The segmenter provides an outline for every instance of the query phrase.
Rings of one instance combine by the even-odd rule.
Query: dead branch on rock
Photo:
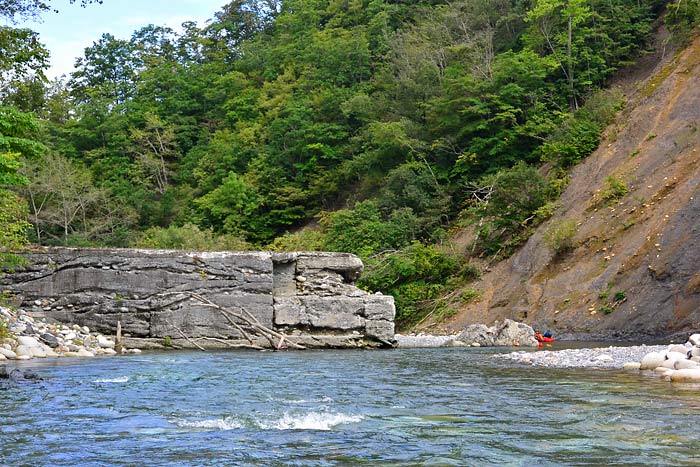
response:
[[[169,325],[177,331],[181,336],[183,338],[200,350],[202,351],[206,351],[206,350],[195,342],[184,333],[180,328],[169,322],[166,323]]]
[[[201,340],[217,342],[222,344],[229,348],[257,350],[261,351],[266,349],[257,345],[241,344],[235,344],[223,339],[208,337],[199,337],[194,339],[192,339],[197,341]]]
[[[280,350],[286,346],[298,349],[305,349],[305,347],[290,340],[288,336],[273,330],[263,325],[249,312],[244,307],[239,307],[240,313],[223,307],[215,303],[203,296],[194,292],[188,291],[180,291],[178,292],[169,292],[158,294],[160,296],[187,296],[194,299],[199,302],[202,306],[214,309],[220,312],[233,327],[237,329],[250,344],[249,348],[256,348],[261,349],[261,347],[256,345],[251,335],[244,330],[241,323],[249,327],[256,333],[267,340],[274,349]],[[278,343],[275,339],[279,339]]]

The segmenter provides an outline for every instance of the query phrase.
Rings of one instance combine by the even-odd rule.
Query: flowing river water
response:
[[[496,358],[497,349],[403,349],[388,351],[223,352],[169,352],[118,358],[44,361],[31,367],[44,380],[0,383],[0,466],[389,466],[605,466],[700,465],[700,388],[675,385],[636,373],[586,370],[553,370],[523,366]]]

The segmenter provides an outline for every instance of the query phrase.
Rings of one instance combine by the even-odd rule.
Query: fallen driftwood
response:
[[[272,348],[279,350],[286,348],[305,349],[305,347],[292,341],[288,336],[273,330],[263,325],[249,312],[240,306],[240,312],[227,309],[215,303],[203,296],[194,292],[186,291],[160,293],[158,295],[163,297],[170,296],[183,296],[191,298],[199,302],[202,306],[218,310],[224,317],[250,344],[230,344],[229,347],[236,348],[248,348],[258,350],[265,350],[256,344],[251,334],[252,333],[264,338],[269,342]],[[186,335],[183,331],[172,324],[168,323],[184,338],[193,345],[201,350],[205,350],[195,340]],[[214,338],[196,338],[196,340],[222,340]],[[249,332],[244,329],[245,325],[251,331]]]

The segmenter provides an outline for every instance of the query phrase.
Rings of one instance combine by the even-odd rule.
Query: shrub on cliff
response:
[[[700,24],[700,0],[674,0],[668,7],[668,13],[665,19],[667,25],[672,33],[673,37],[676,42],[683,43],[688,42],[692,36],[697,35]]]
[[[366,270],[359,282],[359,286],[373,291],[377,290],[394,296],[397,310],[396,322],[399,327],[407,327],[416,322],[424,315],[430,304],[442,294],[448,279],[459,271],[459,262],[456,257],[446,253],[435,246],[427,246],[418,242],[414,242],[402,250],[372,257],[366,261]]]
[[[527,230],[542,221],[536,213],[551,199],[552,185],[533,167],[521,162],[509,169],[502,170],[494,175],[486,177],[482,180],[482,186],[488,187],[490,195],[471,209],[471,215],[480,222],[477,230],[478,236],[475,242],[476,249],[486,254],[508,256],[528,235]]]
[[[604,129],[615,120],[616,113],[622,108],[624,100],[622,92],[618,90],[605,90],[594,93],[580,110],[573,114],[556,130],[551,134],[539,150],[541,159],[547,162],[551,162],[564,169],[572,167],[591,154],[598,147]]]
[[[234,235],[215,235],[211,230],[201,229],[195,225],[189,223],[182,226],[171,226],[167,228],[155,227],[149,229],[142,233],[135,246],[140,248],[163,249],[195,250],[204,251],[244,251],[252,249],[251,245],[241,238]]]
[[[383,217],[378,205],[374,200],[357,203],[353,209],[344,209],[327,214],[320,219],[323,233],[323,247],[329,251],[351,252],[365,259],[381,251],[398,249],[408,244],[415,236],[418,226],[418,221],[411,208],[405,208],[394,210],[387,219]]]
[[[573,219],[567,219],[562,221],[554,223],[548,228],[544,235],[544,242],[555,254],[559,255],[571,250],[576,246],[574,238],[579,228]]]

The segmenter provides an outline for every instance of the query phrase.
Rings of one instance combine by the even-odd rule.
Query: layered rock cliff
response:
[[[700,44],[697,40],[687,48],[674,55],[661,58],[648,78],[627,89],[628,104],[595,153],[572,171],[570,184],[561,198],[557,213],[537,230],[521,250],[507,260],[493,266],[475,287],[482,293],[479,301],[465,306],[445,327],[456,331],[471,323],[487,323],[506,318],[525,321],[540,329],[551,328],[561,333],[585,333],[587,337],[635,337],[640,335],[663,336],[691,331],[700,325],[700,129]],[[557,256],[543,241],[546,231],[570,219],[576,222],[575,250]],[[603,196],[612,180],[622,183],[629,191],[613,201]]]
[[[68,248],[45,248],[26,254],[29,264],[25,269],[0,277],[0,283],[18,295],[22,307],[39,317],[66,323],[74,323],[107,333],[114,333],[118,320],[126,336],[131,338],[127,345],[138,347],[168,343],[183,346],[223,347],[248,344],[269,347],[274,343],[255,331],[264,328],[288,337],[287,341],[307,347],[358,347],[391,345],[394,337],[394,306],[392,297],[365,292],[352,285],[362,272],[362,262],[355,255],[334,253],[190,252],[156,250]]]

